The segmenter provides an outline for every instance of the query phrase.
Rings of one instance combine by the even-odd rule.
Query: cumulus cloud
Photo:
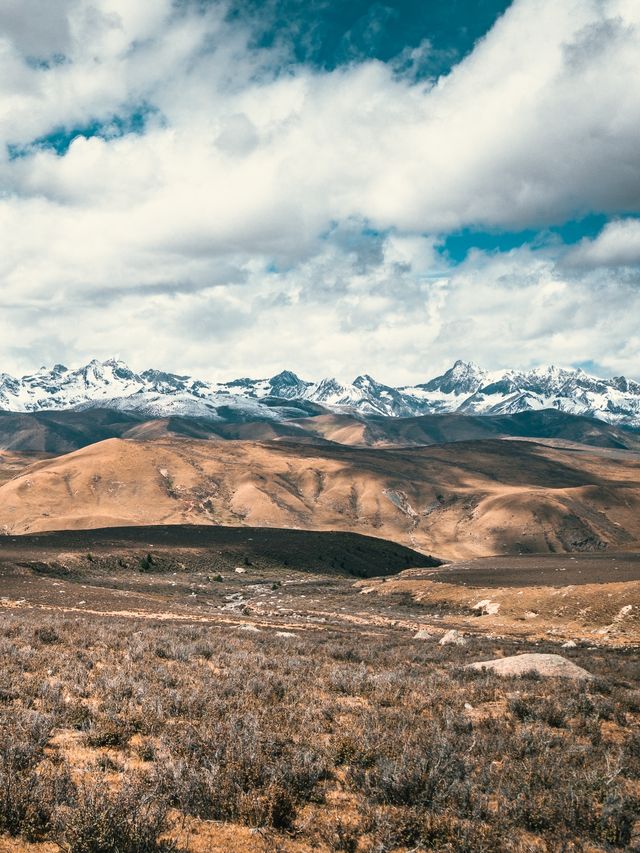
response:
[[[608,223],[596,238],[583,240],[567,257],[568,263],[580,266],[595,266],[616,267],[640,265],[640,219],[633,218]]]
[[[27,346],[47,357],[53,309],[66,349],[55,361],[120,352],[141,367],[150,362],[212,376],[261,372],[288,366],[318,374],[376,371],[387,381],[412,381],[460,355],[493,364],[593,360],[614,368],[640,371],[627,318],[638,287],[634,273],[616,278],[611,267],[639,264],[637,220],[619,220],[565,257],[527,250],[499,257],[472,254],[461,268],[446,267],[436,247],[446,231],[465,227],[514,229],[546,226],[593,211],[614,215],[640,211],[640,7],[631,0],[517,0],[468,56],[444,78],[420,82],[400,64],[365,61],[326,71],[286,64],[278,49],[254,49],[245,26],[228,21],[224,4],[133,0],[66,0],[57,4],[10,0],[0,10],[0,135],[8,146],[0,155],[0,220],[4,250],[0,258],[0,300],[7,369],[24,364]],[[57,150],[52,140],[60,132],[72,142]],[[133,129],[130,117],[143,111],[145,120]],[[590,301],[604,296],[606,304],[594,312]]]
[[[244,375],[271,375],[288,366],[313,379],[332,374],[346,381],[365,371],[386,382],[399,384],[425,380],[461,356],[495,368],[514,364],[525,367],[548,361],[563,364],[593,361],[610,373],[637,376],[638,331],[636,319],[640,312],[640,275],[619,276],[613,270],[600,268],[574,275],[554,256],[525,248],[502,254],[475,253],[457,267],[445,267],[432,238],[372,235],[370,247],[325,241],[314,256],[288,269],[268,268],[252,258],[234,278],[195,291],[177,287],[122,290],[113,298],[102,292],[99,306],[91,292],[70,302],[63,293],[19,304],[2,304],[0,332],[12,368],[28,371],[37,362],[59,361],[79,363],[90,353],[102,358],[118,353],[140,369],[151,365],[218,379]],[[67,336],[59,332],[54,342],[48,337],[53,317],[62,317]]]
[[[46,0],[3,0],[0,10],[0,31],[3,35],[5,43],[9,42],[23,55],[35,60],[44,60],[63,55],[70,49],[72,42],[70,16],[79,0],[59,0],[54,4]]]

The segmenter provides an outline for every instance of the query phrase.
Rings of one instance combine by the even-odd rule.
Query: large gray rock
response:
[[[452,644],[461,646],[466,644],[466,641],[462,633],[461,633],[455,629],[451,629],[444,634],[439,641],[439,645],[448,645]]]
[[[419,628],[413,638],[415,639],[426,640],[430,640],[434,639],[434,635],[427,629],[423,628]]]
[[[578,680],[586,680],[594,678],[592,674],[563,657],[555,654],[528,653],[469,664],[466,668],[479,670],[486,669],[491,670],[500,675],[507,676],[521,675],[532,671],[541,676],[568,678]]]

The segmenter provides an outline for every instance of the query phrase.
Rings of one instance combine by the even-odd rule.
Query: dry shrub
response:
[[[572,649],[571,659],[602,676],[595,682],[580,685],[550,679],[508,678],[462,668],[470,661],[518,651],[512,641],[472,638],[464,648],[414,642],[401,631],[313,630],[282,640],[266,629],[257,634],[207,626],[59,617],[36,625],[56,632],[56,646],[36,638],[33,614],[7,614],[0,633],[0,832],[49,841],[72,853],[106,853],[162,850],[168,806],[195,817],[267,828],[276,850],[286,847],[282,833],[290,833],[307,846],[351,853],[383,853],[400,849],[490,853],[531,848],[573,851],[591,849],[619,850],[632,847],[640,762],[638,681],[640,674],[637,655],[621,650]],[[63,753],[50,745],[53,728],[84,732],[86,744],[99,751],[79,788],[70,781]],[[319,585],[323,608],[348,606],[354,590]],[[142,757],[146,776],[132,778],[126,764]],[[335,814],[337,794],[348,807]],[[358,600],[358,607],[372,606],[370,596]],[[553,651],[552,645],[541,643],[536,650]]]
[[[14,836],[20,835],[30,840],[37,840],[45,835],[57,801],[68,794],[70,782],[67,774],[52,767],[48,764],[43,766],[44,748],[50,736],[52,725],[50,719],[37,713],[18,712],[13,715],[4,714],[0,719],[0,830]]]
[[[328,774],[328,766],[325,754],[308,743],[297,744],[274,727],[269,718],[263,719],[250,714],[230,715],[227,719],[203,722],[198,728],[167,733],[163,739],[163,749],[167,756],[156,771],[162,788],[182,810],[201,818],[242,822],[252,826],[269,826],[279,829],[291,829],[300,804],[312,799],[316,784]]]
[[[170,841],[158,840],[168,827],[168,806],[161,796],[142,781],[125,777],[120,788],[116,791],[109,790],[105,782],[98,777],[83,784],[75,789],[72,803],[58,808],[54,821],[54,836],[58,844],[69,853],[160,853],[175,849]]]

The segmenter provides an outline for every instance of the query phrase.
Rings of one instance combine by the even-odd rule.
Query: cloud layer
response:
[[[639,315],[640,213],[640,6],[633,0],[517,0],[447,77],[417,82],[392,62],[364,61],[324,71],[293,63],[284,48],[254,49],[247,26],[229,22],[223,4],[130,0],[23,0],[3,3],[0,12],[0,134],[7,145],[0,156],[2,254],[0,258],[0,326],[5,370],[29,369],[35,360],[69,361],[118,353],[140,368],[150,364],[218,377],[239,373],[267,373],[288,365],[314,376],[333,372],[345,378],[365,368],[388,382],[416,381],[456,356],[471,357],[488,365],[592,361],[612,370],[640,374],[638,339],[629,314]],[[452,265],[438,249],[447,233],[458,229],[544,229],[593,212],[613,217],[599,236],[569,249],[551,242],[495,256],[472,252],[462,266]]]

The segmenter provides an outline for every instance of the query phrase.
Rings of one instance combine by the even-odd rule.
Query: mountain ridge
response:
[[[47,410],[32,412],[0,412],[0,453],[37,454],[56,454],[67,453],[109,438],[120,438],[147,441],[168,437],[223,441],[229,440],[270,441],[322,444],[328,443],[371,448],[405,448],[490,438],[507,439],[523,439],[556,444],[599,447],[603,449],[640,451],[640,433],[588,417],[567,414],[553,409],[523,412],[512,415],[468,415],[459,413],[411,416],[406,418],[350,413],[326,413],[287,420],[251,420],[239,421],[171,415],[161,418],[150,418],[140,413],[96,407],[87,409]],[[6,458],[0,459],[0,475]]]
[[[329,376],[317,382],[306,381],[287,369],[268,379],[239,378],[228,382],[209,382],[186,375],[151,369],[136,373],[120,360],[113,358],[101,362],[95,359],[80,368],[70,369],[61,364],[18,378],[0,372],[0,409],[12,412],[29,412],[102,408],[139,413],[151,417],[182,415],[240,422],[251,420],[279,421],[329,412],[356,412],[360,414],[405,417],[433,414],[504,415],[548,409],[599,419],[613,425],[640,429],[640,383],[625,377],[597,378],[578,368],[540,367],[525,371],[516,370],[488,371],[472,362],[456,361],[449,370],[421,384],[394,387],[379,382],[366,373],[345,384]]]

